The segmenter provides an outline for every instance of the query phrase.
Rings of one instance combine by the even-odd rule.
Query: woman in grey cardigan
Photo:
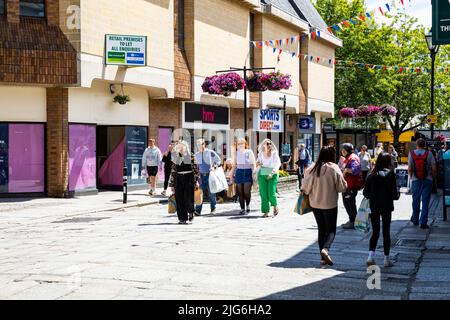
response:
[[[318,241],[320,252],[322,265],[327,264],[331,266],[333,262],[329,254],[330,249],[335,237],[336,231],[338,208],[338,193],[344,192],[347,188],[347,184],[339,167],[334,162],[336,155],[336,149],[332,146],[326,146],[321,149],[318,160],[314,166],[306,171],[305,178],[302,184],[302,191],[309,196],[309,201],[313,211],[318,227]]]

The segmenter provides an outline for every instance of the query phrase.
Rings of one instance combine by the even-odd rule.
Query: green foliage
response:
[[[359,67],[352,64],[337,64],[336,69],[336,82],[335,103],[337,111],[346,106],[353,107],[370,104],[378,105],[387,104],[395,106],[399,111],[396,117],[389,120],[396,142],[401,133],[421,125],[421,121],[430,111],[430,95],[431,75],[426,73],[406,72],[401,73],[393,71],[375,70],[365,67]],[[426,30],[421,26],[417,24],[417,20],[409,16],[401,9],[389,24],[376,24],[372,19],[367,19],[365,23],[360,22],[355,26],[348,27],[334,34],[343,40],[343,47],[336,50],[336,58],[340,60],[387,66],[412,67],[422,67],[431,69],[431,60],[424,36]],[[356,16],[367,11],[362,0],[317,0],[316,7],[328,25],[331,25]],[[450,77],[446,73],[436,72],[436,86],[444,86],[435,91],[435,109],[440,125],[450,119]],[[449,66],[445,62],[448,58],[449,51],[448,47],[442,47],[436,61],[436,68]]]

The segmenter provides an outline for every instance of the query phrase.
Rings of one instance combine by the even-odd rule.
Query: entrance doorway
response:
[[[97,183],[98,189],[109,190],[121,190],[123,179],[123,169],[125,153],[125,126],[97,126],[97,166],[98,170],[97,175]]]

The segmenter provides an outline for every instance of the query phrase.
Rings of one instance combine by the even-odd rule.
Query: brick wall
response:
[[[149,138],[154,138],[158,145],[158,127],[174,127],[174,129],[181,128],[181,120],[182,122],[181,113],[182,109],[181,106],[181,102],[175,100],[169,99],[162,100],[150,100],[149,105]]]
[[[178,8],[179,0],[174,0],[174,59],[175,57],[174,65],[175,91],[174,96],[179,99],[190,100],[192,96],[192,79],[187,58],[185,51],[179,48],[178,33],[179,28],[178,17]],[[185,31],[185,38],[194,36],[191,34],[187,34]]]
[[[68,104],[68,88],[47,88],[47,132],[46,136],[47,154],[47,192],[49,197],[61,198],[67,196],[68,188]]]
[[[17,84],[68,85],[77,84],[77,54],[59,27],[59,6],[57,0],[50,0],[46,1],[47,19],[32,18],[19,16],[19,0],[7,0],[7,19],[0,19],[0,83]]]

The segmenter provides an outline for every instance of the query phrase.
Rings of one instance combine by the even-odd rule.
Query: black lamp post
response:
[[[428,32],[430,33],[425,34],[425,37],[428,48],[429,49],[432,63],[431,66],[431,115],[434,115],[434,101],[435,79],[435,59],[440,47],[438,46],[440,45],[434,45],[432,41],[432,31]],[[431,140],[435,139],[434,138],[434,123],[432,123],[431,126]]]

